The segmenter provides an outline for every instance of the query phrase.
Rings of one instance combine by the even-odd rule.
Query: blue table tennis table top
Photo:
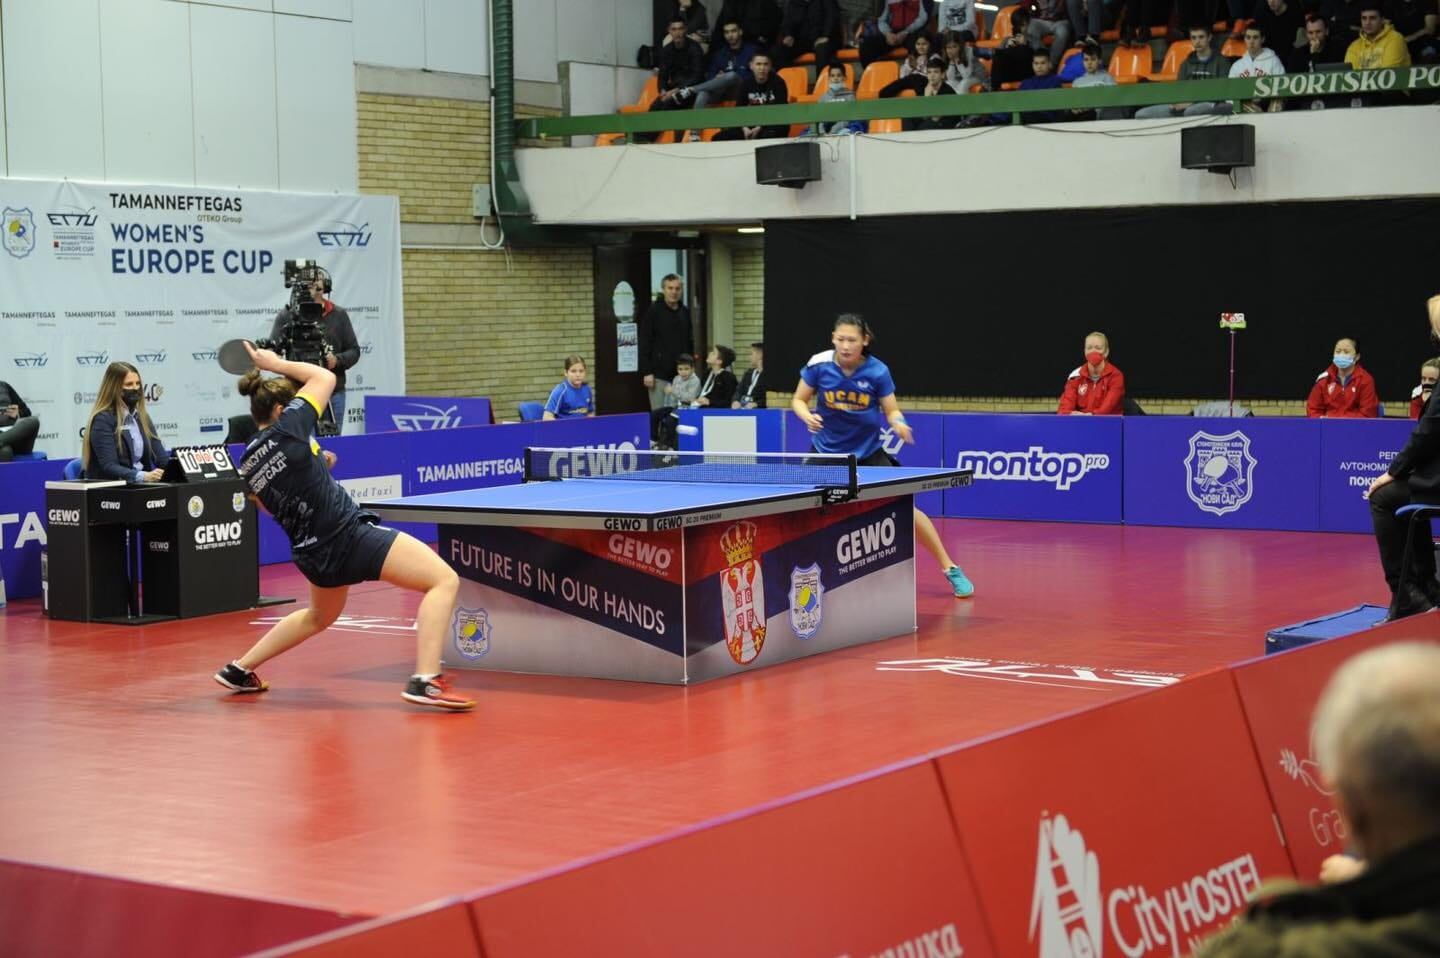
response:
[[[826,490],[814,485],[751,483],[666,481],[629,477],[621,478],[573,478],[362,502],[363,507],[390,521],[429,522],[452,525],[498,525],[582,529],[661,530],[820,507],[827,502]],[[850,501],[872,500],[969,485],[973,474],[968,470],[897,467],[858,467],[858,495]]]

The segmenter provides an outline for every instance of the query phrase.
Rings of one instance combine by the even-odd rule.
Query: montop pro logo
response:
[[[1199,430],[1189,438],[1189,454],[1185,460],[1187,496],[1203,511],[1219,516],[1238,510],[1250,500],[1254,492],[1253,475],[1257,461],[1250,453],[1250,438],[1237,430],[1219,437]]]
[[[1110,464],[1109,455],[1100,453],[1048,452],[1036,444],[1025,451],[963,451],[958,453],[956,463],[958,469],[973,470],[975,479],[1039,482],[1053,484],[1057,491],[1066,491],[1079,482],[1089,473],[1108,469]]]

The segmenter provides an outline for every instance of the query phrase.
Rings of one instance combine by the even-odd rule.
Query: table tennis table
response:
[[[414,496],[361,503],[387,521],[436,522],[440,554],[462,578],[446,654],[446,666],[687,684],[913,631],[916,625],[913,495],[970,484],[969,470],[860,467],[849,457],[639,452],[600,463],[586,450],[528,449],[524,484]]]

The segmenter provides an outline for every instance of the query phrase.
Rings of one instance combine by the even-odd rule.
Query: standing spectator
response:
[[[708,375],[695,401],[695,405],[715,409],[730,409],[736,392],[737,382],[731,368],[735,357],[734,350],[727,346],[720,345],[712,348],[707,356]]]
[[[882,98],[897,97],[903,90],[909,90],[919,95],[926,82],[926,68],[931,55],[932,42],[928,34],[919,34],[911,39],[909,52],[901,64],[898,79],[881,88],[877,95]]]
[[[650,393],[650,405],[653,410],[667,405],[665,384],[675,376],[678,356],[694,352],[693,330],[690,310],[681,302],[682,280],[676,274],[669,274],[662,279],[661,294],[650,306],[640,324],[637,350],[640,367],[644,371],[643,384]]]
[[[735,398],[731,408],[766,408],[767,404],[763,365],[764,355],[764,342],[755,342],[750,345],[750,367],[739,381]]]
[[[1065,0],[1032,0],[1032,13],[1027,30],[1030,47],[1036,50],[1044,50],[1044,36],[1054,36],[1049,51],[1052,74],[1057,67],[1065,51],[1069,48],[1072,36],[1072,29],[1070,21],[1064,11]]]
[[[1313,72],[1325,64],[1344,64],[1344,49],[1331,38],[1328,21],[1317,15],[1307,18],[1305,26],[1306,44],[1292,51],[1286,64],[1288,74]],[[1325,97],[1298,97],[1285,100],[1287,109],[1319,109],[1347,105],[1345,96],[1329,96]]]
[[[1400,34],[1408,46],[1412,63],[1432,64],[1440,60],[1440,42],[1437,38],[1437,24],[1440,20],[1435,0],[1389,0],[1386,14],[1393,29]]]
[[[1086,336],[1084,343],[1085,363],[1070,373],[1057,412],[1061,415],[1123,415],[1125,388],[1123,373],[1107,361],[1110,351],[1108,337],[1097,331]]]
[[[779,39],[774,51],[778,67],[789,66],[798,56],[814,51],[817,74],[825,71],[840,45],[841,29],[839,11],[835,0],[786,0]]]
[[[567,356],[564,363],[565,379],[554,388],[547,401],[542,417],[545,421],[565,418],[583,418],[595,415],[592,389],[586,382],[587,369],[583,357],[576,355]]]
[[[932,57],[926,69],[926,82],[918,95],[922,97],[930,97],[944,95],[953,95],[957,92],[946,82],[946,63],[939,57]],[[958,121],[958,116],[941,116],[907,118],[903,119],[902,128],[906,131],[954,128]]]
[[[40,426],[39,419],[33,416],[29,407],[9,383],[0,380],[0,462],[11,462],[16,454],[30,454]]]
[[[712,49],[706,80],[693,88],[694,104],[697,109],[706,107],[713,100],[737,99],[744,80],[750,77],[750,61],[758,49],[744,39],[743,30],[739,23],[733,20],[723,24],[722,33],[723,42]]]
[[[1406,66],[1410,65],[1410,53],[1404,39],[1383,16],[1380,0],[1362,0],[1360,7],[1360,36],[1355,39],[1348,48],[1345,59],[1355,70]]]
[[[759,49],[768,50],[778,40],[782,19],[782,14],[779,0],[725,0],[717,22],[724,24],[733,21],[740,24],[746,39]]]
[[[1105,67],[1101,46],[1097,43],[1086,40],[1081,57],[1085,71],[1071,83],[1072,89],[1078,89],[1106,86],[1117,86],[1117,81]],[[1098,117],[1096,109],[1078,109],[1070,111],[1078,119],[1124,119],[1124,109],[1116,107],[1109,107],[1098,110]]]
[[[751,77],[742,83],[737,105],[744,106],[782,105],[788,103],[788,90],[783,80],[777,75],[772,74],[772,64],[770,56],[761,49],[751,59]],[[782,138],[788,136],[789,124],[777,124],[766,126],[749,126],[725,129],[715,136],[715,140],[748,140]]]
[[[1245,26],[1244,35],[1247,52],[1230,66],[1229,78],[1237,78],[1284,75],[1286,71],[1277,54],[1265,44],[1264,28],[1253,22]],[[1262,100],[1244,101],[1243,112],[1278,112],[1284,108],[1284,100],[1277,98],[1267,101]]]
[[[1359,355],[1356,339],[1346,337],[1336,341],[1332,364],[1318,376],[1307,400],[1307,415],[1311,418],[1375,418],[1378,414],[1378,399],[1373,377],[1359,365]]]
[[[660,93],[650,106],[651,112],[688,108],[693,104],[695,97],[694,88],[700,85],[705,78],[704,60],[699,44],[687,38],[685,20],[677,16],[671,18],[668,28],[670,43],[658,51],[656,71]],[[655,133],[641,134],[653,141]]]
[[[983,89],[988,79],[985,69],[978,57],[972,55],[966,44],[957,36],[952,34],[946,37],[944,48],[946,67],[946,82],[959,94],[969,94],[971,86],[978,86]]]
[[[1189,37],[1193,50],[1180,66],[1177,81],[1224,79],[1228,77],[1231,65],[1230,61],[1213,48],[1210,23],[1196,23],[1189,28]],[[1142,107],[1135,114],[1136,119],[1156,119],[1177,116],[1195,116],[1215,113],[1228,114],[1232,112],[1229,102],[1188,102],[1171,104],[1159,104]]]
[[[957,38],[964,43],[973,43],[978,39],[980,31],[976,8],[976,0],[939,0],[935,8],[937,32],[946,39]]]
[[[855,102],[855,93],[847,84],[845,68],[843,64],[832,62],[828,69],[828,80],[826,88],[816,103],[847,102]],[[821,121],[814,124],[814,132],[823,135],[866,132],[866,124],[862,121],[837,120],[828,123]]]
[[[1433,392],[1436,384],[1440,379],[1440,356],[1426,361],[1422,366],[1420,372],[1420,382],[1412,391],[1409,414],[1411,419],[1419,419]]]
[[[859,56],[863,67],[885,56],[891,49],[906,45],[911,38],[924,30],[928,21],[928,11],[922,0],[886,0],[884,9],[877,23],[864,26],[859,43]]]
[[[1265,35],[1273,46],[1280,52],[1283,59],[1292,48],[1303,45],[1302,31],[1304,22],[1304,14],[1299,5],[1299,0],[1258,0],[1252,19],[1263,27]]]
[[[708,47],[711,38],[709,21],[706,9],[701,0],[677,0],[674,16],[684,19],[686,26],[686,35],[691,41],[701,46],[702,50]],[[667,44],[672,41],[668,33],[663,42]]]

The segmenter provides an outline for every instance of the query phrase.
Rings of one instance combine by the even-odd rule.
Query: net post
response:
[[[852,500],[858,498],[859,491],[858,480],[858,463],[856,455],[852,453],[847,456],[847,462],[849,474],[849,495]]]
[[[532,465],[534,448],[526,446],[524,450],[522,458],[523,469],[522,472],[522,482],[525,483],[536,481]]]

